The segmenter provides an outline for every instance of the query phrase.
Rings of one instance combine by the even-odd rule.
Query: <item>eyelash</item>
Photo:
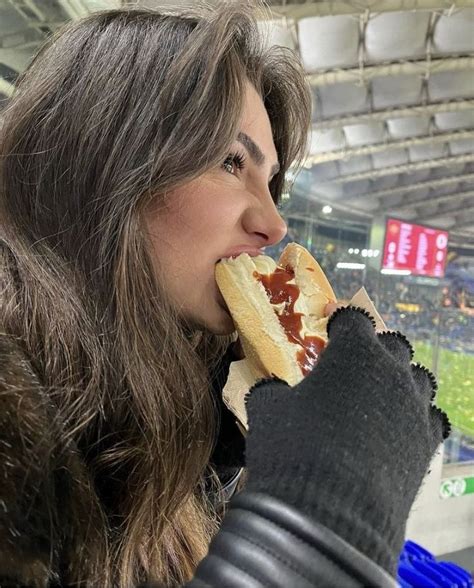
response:
[[[236,152],[234,153],[230,153],[222,164],[222,168],[229,173],[234,174],[226,169],[226,165],[230,164],[235,166],[239,171],[243,170],[245,166],[245,157],[243,153]]]
[[[244,154],[239,152],[235,152],[229,154],[223,163],[221,167],[228,173],[234,175],[233,172],[228,172],[225,168],[226,164],[235,164],[236,168],[240,171],[244,169],[246,159]],[[280,210],[284,207],[281,201],[277,201],[279,202],[275,202],[275,205],[278,210]]]

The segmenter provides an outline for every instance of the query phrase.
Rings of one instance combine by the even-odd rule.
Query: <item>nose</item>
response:
[[[257,245],[264,247],[275,245],[281,241],[287,234],[288,228],[284,220],[277,209],[270,192],[264,197],[260,196],[254,205],[247,208],[244,218],[244,228],[248,234],[257,234],[262,242]]]

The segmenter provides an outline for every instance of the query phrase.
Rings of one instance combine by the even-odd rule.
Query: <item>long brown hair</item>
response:
[[[62,417],[64,438],[83,454],[98,495],[99,532],[90,537],[87,559],[84,550],[77,549],[64,581],[128,587],[149,578],[176,585],[191,577],[219,523],[204,489],[216,426],[216,412],[209,389],[209,375],[230,339],[205,333],[190,333],[179,319],[153,267],[141,216],[149,204],[159,202],[167,192],[223,162],[237,133],[246,79],[251,81],[260,93],[269,113],[281,169],[270,185],[276,202],[283,189],[285,171],[304,154],[310,115],[310,95],[301,66],[289,50],[263,48],[255,20],[255,6],[244,8],[238,3],[222,3],[220,8],[184,14],[161,14],[147,10],[127,9],[99,12],[67,26],[47,42],[20,79],[3,119],[0,147],[1,166],[0,205],[1,220],[2,328],[20,341]]]

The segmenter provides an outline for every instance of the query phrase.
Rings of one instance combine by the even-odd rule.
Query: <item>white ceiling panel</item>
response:
[[[377,189],[378,190],[382,190],[389,189],[395,187],[399,184],[399,180],[397,174],[393,174],[391,175],[387,175],[376,179]]]
[[[421,76],[415,75],[399,75],[397,76],[391,76],[375,77],[372,81],[372,99],[374,108],[379,109],[421,103],[422,81]]]
[[[400,59],[414,59],[422,56],[426,53],[425,43],[431,12],[416,11],[412,12],[388,12],[379,14],[370,18],[366,28],[365,41],[366,56],[369,61],[394,61]]]
[[[445,15],[441,15],[435,26],[433,34],[433,52],[446,54],[453,53],[461,54],[474,52],[474,8],[463,8],[465,9],[455,10]]]
[[[332,161],[330,162],[326,162],[318,165],[313,168],[316,177],[321,180],[326,180],[334,178],[339,175],[339,168],[336,162]]]
[[[367,87],[363,85],[358,85],[355,83],[342,83],[332,85],[322,86],[317,89],[319,100],[317,98],[317,118],[322,117],[326,118],[343,114],[357,113],[366,111],[368,106],[368,94]]]
[[[365,180],[361,180],[352,182],[348,182],[343,184],[344,188],[344,197],[353,197],[357,195],[369,193],[371,186],[371,181],[367,179]]]
[[[372,168],[372,164],[370,156],[360,156],[358,157],[353,157],[347,160],[343,160],[339,161],[339,166],[341,175],[348,175],[350,174],[368,171]]]
[[[374,122],[372,123],[352,125],[344,127],[344,131],[348,146],[353,147],[371,144],[380,143],[384,141],[385,127],[382,122]]]
[[[423,181],[426,181],[432,178],[432,170],[428,168],[429,169],[420,170],[403,176],[403,183],[406,185],[413,185]]]
[[[263,36],[265,45],[270,46],[276,45],[279,46],[283,46],[293,50],[296,50],[295,38],[293,32],[296,26],[293,20],[289,20],[285,23],[283,23],[279,20],[270,20],[266,21],[260,21],[258,24],[260,32]]]
[[[408,154],[405,149],[392,149],[390,150],[384,151],[377,153],[372,154],[372,158],[373,164],[374,169],[381,169],[387,167],[392,167],[408,163]]]
[[[7,3],[0,3],[0,34],[13,34],[21,31],[27,28],[28,24],[25,20],[17,11],[12,9]]]
[[[430,225],[441,228],[447,229],[452,227],[455,223],[456,222],[454,217],[452,216],[444,216],[442,217],[438,217],[432,221],[430,221]]]
[[[474,110],[466,110],[468,111],[437,113],[434,117],[434,123],[439,130],[446,130],[466,129],[474,127]]]
[[[457,166],[449,165],[451,166],[441,166],[430,169],[430,180],[435,180],[437,179],[459,175],[464,172]],[[443,190],[445,187],[440,187],[436,190]],[[447,145],[447,150],[449,150],[449,145]]]
[[[432,73],[428,81],[428,93],[431,101],[437,101],[454,98],[474,97],[474,77],[472,71],[466,70],[464,71],[459,71]]]
[[[430,189],[428,188],[422,188],[424,189],[413,191],[407,191],[406,196],[406,202],[411,204],[411,202],[420,200],[421,199],[427,197],[430,193]]]
[[[461,139],[463,140],[449,141],[449,147],[451,155],[460,155],[468,153],[474,153],[474,139]]]
[[[310,153],[314,154],[341,149],[345,147],[345,137],[343,131],[338,128],[323,130],[313,131],[311,135],[311,140]]]
[[[404,209],[403,212],[403,217],[404,219],[409,221],[411,220],[415,220],[419,215],[416,209]]]
[[[419,145],[413,145],[408,148],[410,160],[411,162],[415,162],[444,157],[447,155],[447,149],[446,145],[442,143],[443,144],[435,144],[431,145],[427,144]]]
[[[23,71],[27,67],[30,62],[32,58],[31,50],[25,49],[2,49],[0,52],[0,62],[5,63],[5,64],[19,72]]]
[[[402,139],[417,136],[428,135],[430,124],[430,116],[421,116],[419,117],[408,117],[389,119],[387,121],[387,127],[393,139]]]
[[[343,196],[343,184],[336,184],[322,183],[315,186],[315,192],[319,195],[330,200],[334,200],[342,196]]]
[[[351,203],[357,208],[366,211],[372,211],[378,208],[378,204],[376,200],[369,197],[365,198],[361,198],[355,199]]]
[[[298,31],[300,51],[305,68],[309,72],[336,67],[347,67],[357,63],[359,42],[359,20],[351,16],[341,15],[343,16],[333,16],[304,18],[299,21]]]
[[[442,196],[440,195],[442,195],[451,193],[460,190],[461,184],[459,183],[453,183],[443,186],[443,185],[435,187],[435,192],[432,192],[436,195]]]

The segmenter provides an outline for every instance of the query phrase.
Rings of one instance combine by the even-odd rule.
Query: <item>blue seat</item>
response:
[[[467,588],[472,588],[474,585],[473,578],[471,573],[460,566],[452,562],[445,562],[443,561],[438,563],[446,570],[457,575],[457,576],[461,578]]]
[[[446,575],[443,574],[443,568],[439,568],[439,564],[435,561],[429,561],[413,560],[412,564],[415,569],[426,577],[433,581],[439,588],[457,588],[458,584],[451,579]]]
[[[442,561],[438,562],[433,554],[415,542],[407,540],[400,555],[397,580],[401,588],[474,588],[473,579],[471,573],[454,563]]]
[[[412,541],[407,540],[404,546],[404,550],[408,555],[409,559],[422,560],[436,560],[433,554],[418,544]]]
[[[404,586],[408,586],[411,588],[440,588],[435,582],[428,578],[423,574],[414,569],[411,564],[403,563],[399,565],[398,575],[404,582]]]
[[[443,570],[443,572],[447,577],[451,577],[457,583],[456,585],[462,588],[470,588],[472,585],[472,579],[469,573],[454,564],[451,565],[449,562],[438,562],[439,567]]]

